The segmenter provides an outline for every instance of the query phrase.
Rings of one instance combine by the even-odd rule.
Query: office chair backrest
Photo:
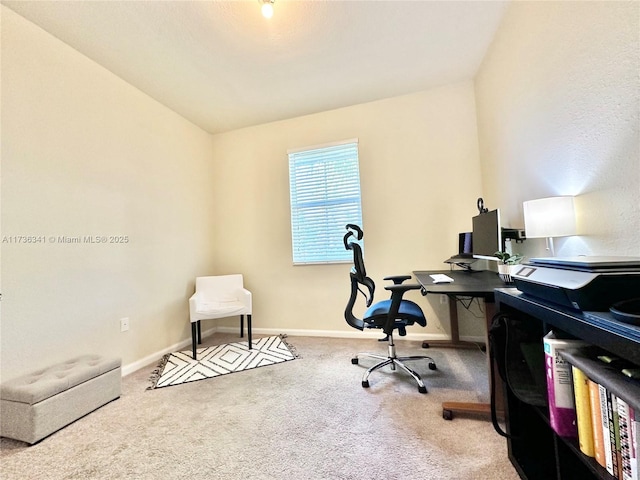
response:
[[[363,258],[362,249],[357,240],[361,240],[363,236],[362,230],[357,226],[349,223],[346,227],[348,231],[343,240],[346,249],[353,251],[353,266],[350,273],[351,283],[351,294],[345,312],[345,319],[349,325],[360,330],[364,330],[364,321],[354,316],[353,309],[359,291],[365,298],[367,308],[371,305],[373,301],[375,289],[375,284],[373,280],[367,276]],[[359,287],[360,284],[367,288],[368,294],[362,291]],[[357,233],[357,239],[353,238],[355,230]]]

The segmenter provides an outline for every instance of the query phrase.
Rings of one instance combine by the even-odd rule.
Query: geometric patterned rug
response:
[[[295,349],[284,340],[284,335],[260,338],[252,341],[252,349],[248,350],[248,342],[241,342],[218,345],[197,349],[197,360],[193,360],[191,350],[177,352],[165,355],[157,367],[152,373],[150,380],[152,384],[148,390],[206,379],[259,367],[271,365],[296,359]]]

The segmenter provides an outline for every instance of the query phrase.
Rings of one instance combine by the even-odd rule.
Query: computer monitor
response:
[[[472,257],[473,252],[472,245],[472,232],[464,232],[459,234],[459,247],[458,256],[465,257]]]
[[[474,258],[498,261],[494,254],[497,251],[502,250],[502,232],[500,220],[500,215],[499,208],[486,213],[482,213],[472,218],[472,223],[473,229],[472,236],[473,240],[472,245]]]

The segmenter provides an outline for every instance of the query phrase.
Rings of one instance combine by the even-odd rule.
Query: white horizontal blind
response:
[[[342,239],[346,232],[345,224],[352,223],[362,226],[361,199],[358,154],[358,140],[327,146],[289,152],[289,161],[293,262],[295,264],[352,262],[352,252],[345,249]]]

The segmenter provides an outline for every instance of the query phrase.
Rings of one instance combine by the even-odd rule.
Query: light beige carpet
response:
[[[16,441],[1,439],[0,476],[3,480],[22,479],[234,479],[366,480],[469,479],[516,480],[518,476],[508,460],[505,440],[495,433],[489,421],[470,417],[446,421],[442,418],[441,401],[484,401],[488,398],[485,356],[477,350],[429,349],[439,368],[436,372],[414,362],[415,369],[421,374],[430,393],[420,394],[408,375],[383,369],[371,375],[369,390],[361,387],[361,377],[369,361],[351,365],[351,355],[360,351],[386,352],[386,344],[366,339],[332,339],[289,336],[287,340],[295,347],[300,359],[268,368],[259,368],[173,387],[147,390],[154,365],[123,378],[123,396],[31,447]],[[423,354],[419,342],[396,341],[400,355]],[[233,334],[217,334],[205,341],[205,345],[238,341]]]

